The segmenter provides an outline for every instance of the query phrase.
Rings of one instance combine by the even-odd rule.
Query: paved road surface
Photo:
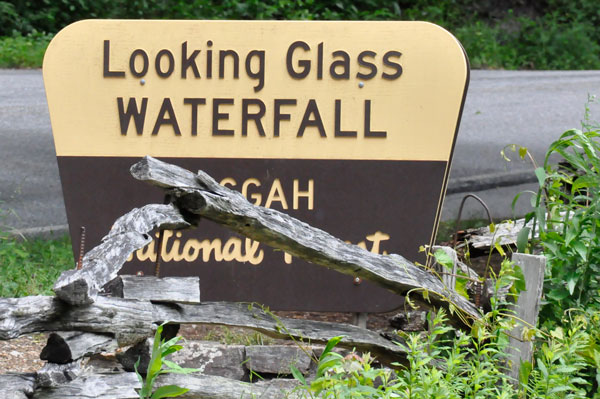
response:
[[[500,156],[500,150],[507,144],[516,143],[527,146],[540,161],[548,145],[566,129],[580,126],[588,94],[600,93],[600,71],[566,72],[492,71],[473,71],[459,135],[456,146],[449,190],[455,192],[447,197],[442,218],[451,219],[456,216],[457,208],[464,191],[476,190],[492,209],[494,218],[510,217],[510,203],[515,193],[525,188],[534,188],[535,184],[515,185],[523,176],[518,172],[530,169],[530,164],[519,162],[505,163]],[[50,226],[65,226],[66,220],[41,72],[36,70],[28,71],[0,70],[0,228],[44,228]],[[467,216],[483,215],[477,205],[470,201],[466,208]],[[509,187],[495,188],[484,187],[490,181],[494,185],[513,184]],[[526,201],[521,201],[519,213],[526,211]],[[595,115],[600,119],[600,111]]]

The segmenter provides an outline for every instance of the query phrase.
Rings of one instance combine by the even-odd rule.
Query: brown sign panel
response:
[[[202,169],[222,183],[243,193],[253,204],[283,211],[375,253],[398,253],[414,261],[423,261],[418,246],[430,243],[437,227],[453,148],[468,80],[468,63],[461,46],[451,34],[433,24],[415,22],[145,21],[92,20],[75,23],[61,31],[51,42],[44,61],[44,76],[56,150],[74,248],[79,246],[78,227],[86,226],[89,246],[97,244],[116,218],[134,207],[163,201],[162,191],[131,179],[128,166],[147,154],[192,170]],[[255,301],[269,305],[272,309],[370,312],[391,310],[401,302],[396,296],[369,283],[354,284],[353,279],[303,261],[233,233],[208,221],[202,221],[198,230],[166,233],[162,254],[164,275],[200,275],[203,300]],[[122,271],[151,273],[158,240],[134,254]]]

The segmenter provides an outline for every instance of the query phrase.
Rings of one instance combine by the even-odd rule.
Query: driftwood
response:
[[[288,338],[305,339],[317,343],[324,343],[331,338],[341,335],[346,336],[339,346],[353,348],[363,351],[401,355],[403,353],[399,346],[371,331],[350,325],[297,319],[279,318],[259,308],[247,304],[221,303],[183,304],[179,305],[161,304],[101,296],[92,304],[76,307],[65,307],[58,298],[40,296],[11,299],[0,298],[0,314],[4,314],[0,329],[0,337],[15,338],[23,334],[36,331],[60,331],[71,330],[110,334],[114,334],[120,346],[132,345],[153,334],[152,326],[167,321],[178,324],[211,324],[244,327],[256,330],[276,338]],[[42,318],[47,319],[45,323],[38,322]],[[39,312],[32,312],[36,308],[40,308]],[[1,326],[8,326],[7,330]]]
[[[53,332],[49,335],[46,346],[41,350],[40,359],[53,363],[60,364],[66,364],[78,359],[98,353],[115,351],[118,346],[116,340],[110,335],[69,331]]]
[[[147,157],[130,168],[134,177],[165,188],[174,202],[168,205],[149,205],[132,211],[117,220],[101,244],[84,255],[82,268],[63,273],[54,286],[57,297],[0,298],[0,339],[10,339],[29,332],[53,331],[40,357],[50,361],[36,376],[0,376],[0,390],[18,398],[61,399],[77,398],[134,399],[140,383],[134,373],[126,372],[139,357],[148,360],[156,325],[169,321],[163,330],[164,338],[175,336],[180,324],[210,324],[250,328],[273,337],[323,343],[336,336],[345,336],[338,346],[376,354],[379,360],[402,361],[405,354],[399,346],[375,332],[351,325],[304,320],[278,318],[258,305],[214,302],[200,303],[199,278],[182,279],[124,276],[117,278],[117,274],[129,255],[151,241],[150,232],[156,228],[176,229],[190,227],[201,216],[221,224],[237,232],[308,261],[351,275],[370,280],[398,294],[404,294],[411,290],[426,291],[436,304],[462,310],[461,314],[476,320],[481,312],[470,302],[455,292],[451,279],[446,279],[446,285],[428,270],[416,266],[399,255],[377,255],[347,243],[280,212],[252,205],[240,193],[225,188],[201,171],[197,174]],[[221,377],[194,374],[188,376],[162,375],[157,385],[176,384],[190,389],[185,398],[235,399],[257,397],[268,399],[295,396],[282,394],[294,386],[284,382],[248,384]],[[187,357],[202,360],[204,369],[214,362],[215,369],[238,356],[246,364],[236,375],[247,377],[247,369],[272,375],[290,373],[289,364],[281,361],[292,351],[297,361],[296,365],[304,374],[311,371],[308,357],[294,347],[283,347],[265,354],[261,347],[241,349],[228,358],[210,349],[198,349]],[[112,352],[117,347],[131,346],[130,350],[117,354],[122,366],[116,363],[114,356],[92,356],[100,352]],[[111,292],[114,296],[106,296],[103,290]]]
[[[139,399],[139,396],[135,390],[142,388],[135,373],[116,373],[114,374],[82,375],[69,383],[48,389],[36,390],[32,398],[35,399],[77,399],[86,398],[109,399]]]
[[[414,289],[430,292],[433,301],[442,306],[448,306],[448,301],[472,318],[476,319],[480,318],[480,313],[474,305],[454,291],[449,289],[432,274],[408,261],[399,255],[389,256],[374,254],[354,245],[348,244],[319,229],[313,227],[281,212],[253,205],[244,198],[239,192],[231,190],[219,184],[207,174],[201,171],[196,174],[174,165],[168,164],[148,156],[131,167],[131,174],[137,179],[166,189],[173,197],[178,208],[214,221],[248,237],[266,244],[313,263],[328,267],[342,273],[363,278],[374,282],[400,295]]]
[[[382,337],[378,333],[360,328],[353,325],[286,318],[278,318],[271,314],[251,305],[231,303],[214,302],[197,305],[182,305],[175,307],[169,307],[165,305],[155,305],[155,309],[160,312],[154,317],[163,320],[168,320],[177,323],[207,324],[246,327],[263,333],[271,337],[288,339],[290,338],[307,340],[313,343],[326,343],[329,339],[341,335],[346,336],[338,346],[355,348],[359,351],[372,352],[384,354],[403,355],[404,353],[398,345]]]
[[[76,269],[63,272],[55,284],[54,289],[57,296],[68,303],[75,305],[89,304],[94,301],[97,295],[104,285],[113,280],[131,253],[147,245],[153,239],[149,234],[154,228],[177,229],[191,226],[184,218],[176,207],[172,205],[160,205],[152,204],[133,210],[116,221],[107,236],[103,238],[101,244],[87,253],[83,259],[81,269]]]
[[[156,387],[173,384],[186,387],[190,390],[183,397],[187,399],[250,399],[254,398],[267,399],[279,399],[286,397],[292,399],[296,397],[293,393],[285,397],[284,390],[291,388],[294,384],[285,384],[282,389],[277,382],[268,382],[260,384],[253,384],[237,381],[222,377],[198,375],[180,375],[168,374],[157,377]],[[135,390],[142,388],[135,374],[130,372],[123,373],[83,375],[69,383],[49,389],[36,390],[32,397],[34,399],[77,399],[86,398],[109,399],[138,399],[139,397]]]
[[[200,284],[199,277],[168,277],[160,278],[152,276],[134,276],[125,275],[117,277],[116,285],[119,286],[120,290],[115,288],[112,295],[127,299],[134,299],[161,302],[188,303],[200,303]]]
[[[12,374],[0,375],[0,391],[5,398],[16,399],[26,399],[30,398],[34,391],[35,387],[35,374],[31,373],[25,374]]]
[[[159,385],[166,385],[173,384],[186,387],[191,390],[185,394],[185,399],[280,399],[285,398],[292,399],[299,398],[302,396],[287,392],[298,383],[280,385],[277,380],[266,381],[261,384],[253,384],[235,381],[226,378],[214,376],[193,375],[187,376],[171,374],[160,376],[158,380]]]
[[[46,363],[36,374],[36,383],[37,387],[42,387],[46,388],[51,387],[57,387],[75,380],[81,372],[81,360],[65,364]]]
[[[516,245],[518,236],[523,228],[529,228],[529,234],[528,239],[533,239],[538,237],[539,230],[535,230],[535,236],[533,236],[533,219],[526,224],[524,219],[518,219],[518,220],[499,223],[494,226],[494,231],[491,231],[489,226],[486,226],[478,228],[468,229],[462,234],[461,241],[466,241],[468,245],[474,248],[486,250],[492,248],[495,244],[504,245]]]
[[[0,298],[0,339],[6,340],[19,337],[21,335],[32,332],[38,332],[52,330],[51,325],[67,307],[67,305],[53,297],[47,296],[31,296],[20,298]],[[61,330],[59,327],[54,330]]]
[[[201,374],[208,375],[214,375],[242,381],[243,380],[248,380],[248,371],[246,367],[246,347],[243,345],[225,345],[217,342],[193,340],[186,340],[181,350],[170,355],[170,359],[182,367],[199,369]],[[269,345],[262,348],[268,349]]]
[[[291,369],[292,364],[302,373],[307,375],[311,362],[311,358],[301,349],[295,346],[279,345],[266,347],[259,345],[255,345],[246,347],[246,367],[256,373],[261,374],[288,375],[292,374]]]
[[[390,325],[395,328],[407,332],[414,332],[425,331],[427,328],[427,312],[423,311],[410,311],[403,313],[399,313],[393,316],[389,321]]]
[[[131,345],[153,334],[154,308],[151,303],[124,299],[104,297],[98,297],[96,303],[75,307],[70,307],[56,297],[44,296],[34,296],[21,298],[0,298],[0,339],[11,339],[30,332],[53,331],[64,331],[68,330],[110,334],[116,337],[120,346]]]

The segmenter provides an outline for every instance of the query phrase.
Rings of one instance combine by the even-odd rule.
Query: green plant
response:
[[[0,232],[0,297],[19,297],[31,295],[52,295],[51,288],[61,272],[75,266],[69,238],[65,235],[55,239],[48,239],[34,238],[28,239]]]
[[[376,368],[372,366],[373,359],[368,353],[359,355],[353,351],[346,357],[332,350],[344,337],[338,336],[329,340],[317,362],[317,371],[315,379],[309,385],[298,369],[292,366],[292,372],[294,376],[302,385],[298,390],[312,398],[333,398],[337,399],[352,398],[389,398],[393,388],[392,379],[392,370],[388,369]]]
[[[20,38],[37,32],[56,33],[70,23],[88,18],[137,19],[221,19],[244,20],[415,20],[433,22],[453,32],[464,46],[474,68],[531,69],[600,69],[600,18],[595,0],[548,0],[541,2],[530,0],[506,0],[502,2],[463,0],[400,0],[392,2],[383,0],[339,0],[334,2],[322,0],[172,0],[42,0],[36,1],[0,0],[0,36]],[[46,42],[39,38],[45,48]],[[18,63],[13,64],[18,67],[23,67]]]
[[[546,278],[544,284],[545,301],[540,314],[541,322],[560,325],[564,310],[572,308],[591,310],[600,310],[600,282],[597,277],[600,273],[600,239],[597,233],[600,221],[600,135],[594,123],[590,121],[590,106],[596,100],[592,97],[586,108],[586,115],[581,129],[572,129],[562,134],[559,139],[552,143],[547,152],[542,167],[534,164],[539,187],[533,198],[533,211],[526,215],[526,221],[533,221],[533,228],[525,227],[521,236],[529,236],[531,228],[532,235],[539,234],[539,240],[531,242],[541,246],[547,259]],[[527,149],[520,147],[519,152],[522,159],[528,154]],[[553,160],[557,155],[564,160],[558,163]]]
[[[582,378],[586,374],[585,369],[589,365],[582,353],[590,346],[590,336],[585,330],[584,323],[577,321],[569,325],[565,332],[562,327],[557,327],[550,332],[551,339],[541,343],[538,347],[536,359],[535,369],[530,362],[525,362],[521,365],[520,384],[529,397],[552,399],[561,397],[580,398],[589,398],[588,393],[585,388],[590,385],[589,380]],[[596,352],[596,366],[600,358],[600,353]],[[597,391],[593,398],[600,397]]]
[[[187,374],[199,371],[198,369],[183,368],[173,362],[166,359],[167,356],[182,349],[182,346],[177,344],[183,337],[179,336],[173,338],[165,342],[160,338],[165,322],[162,325],[158,326],[155,334],[151,356],[145,375],[141,374],[138,369],[140,362],[139,357],[134,366],[136,374],[142,386],[139,392],[140,399],[157,399],[169,397],[176,397],[185,394],[189,389],[180,387],[176,385],[165,385],[154,390],[154,386],[156,379],[159,375],[168,373]]]
[[[595,340],[600,334],[596,329],[595,335],[589,332],[598,327],[600,318],[598,314],[572,314],[568,330],[557,328],[549,333],[545,333],[530,326],[525,330],[524,339],[538,338],[534,363],[523,363],[519,381],[512,380],[506,373],[507,361],[506,352],[513,329],[519,322],[507,308],[508,302],[497,294],[511,285],[515,296],[521,282],[521,274],[510,261],[505,259],[498,274],[492,273],[495,294],[491,303],[491,311],[483,315],[481,320],[474,324],[469,333],[450,326],[444,309],[428,314],[429,330],[423,333],[402,334],[397,338],[407,355],[404,362],[395,364],[396,371],[372,367],[372,357],[353,353],[345,357],[332,351],[343,337],[336,337],[330,340],[319,360],[317,375],[314,381],[308,383],[296,369],[293,375],[301,382],[300,392],[310,398],[393,398],[414,399],[447,398],[451,399],[476,398],[537,399],[542,398],[573,398],[600,397],[592,388],[588,377],[592,375],[597,378],[600,353]]]
[[[25,36],[17,35],[6,37],[0,37],[0,68],[36,68],[40,67],[47,47],[53,35],[34,33],[30,33]]]

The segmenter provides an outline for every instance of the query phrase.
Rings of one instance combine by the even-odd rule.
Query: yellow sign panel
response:
[[[345,22],[88,20],[72,24],[55,36],[46,53],[43,69],[57,156],[122,157],[240,158],[449,161],[468,77],[468,63],[461,46],[453,36],[438,26],[423,22]]]

